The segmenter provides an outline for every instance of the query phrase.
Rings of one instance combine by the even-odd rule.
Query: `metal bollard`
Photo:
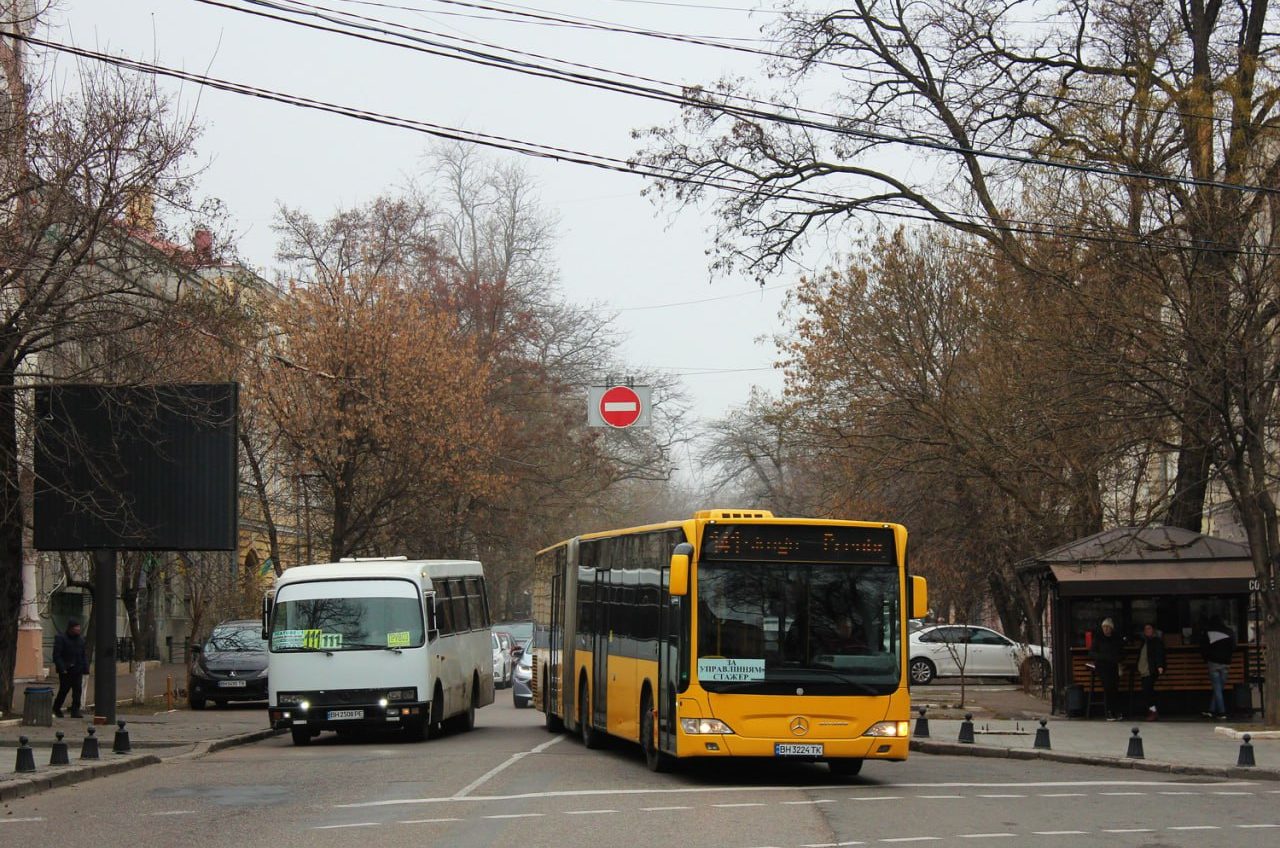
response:
[[[122,720],[117,721],[118,728],[115,734],[112,748],[112,752],[118,754],[128,754],[131,750],[131,745],[128,731],[125,728],[126,722]]]
[[[1242,767],[1252,767],[1256,766],[1254,751],[1251,742],[1251,735],[1247,733],[1243,735],[1243,741],[1239,751],[1238,757],[1237,766]]]
[[[15,772],[20,773],[28,773],[36,771],[33,750],[28,744],[28,737],[22,735],[19,739],[19,745],[16,759]]]
[[[1051,749],[1050,736],[1046,719],[1039,719],[1040,726],[1036,731],[1033,747],[1037,749]]]
[[[1140,736],[1138,727],[1134,727],[1130,730],[1132,735],[1129,741],[1126,756],[1130,758],[1145,758],[1144,751],[1143,741]]]
[[[99,744],[96,734],[96,728],[88,725],[87,734],[83,741],[80,756],[81,761],[86,759],[93,760],[100,759]]]
[[[971,713],[967,713],[960,727],[958,741],[961,743],[971,744],[975,743],[974,725],[972,719],[973,717]]]
[[[56,734],[56,741],[53,743],[50,754],[49,765],[53,766],[70,764],[68,746],[64,739],[64,733],[59,730]]]
[[[926,708],[921,706],[918,710],[919,716],[917,720],[914,735],[917,738],[930,738],[929,721],[926,715]]]

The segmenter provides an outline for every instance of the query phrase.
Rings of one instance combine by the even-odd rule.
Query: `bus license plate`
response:
[[[360,709],[354,710],[333,710],[329,711],[327,716],[328,720],[339,720],[360,719],[364,718],[364,711]]]
[[[218,682],[218,686],[224,688],[243,688],[247,686],[246,681],[242,680],[222,680]]]
[[[806,744],[784,743],[775,743],[775,756],[782,757],[822,757],[824,754],[824,748],[823,744]]]

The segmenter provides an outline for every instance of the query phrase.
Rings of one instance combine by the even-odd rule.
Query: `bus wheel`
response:
[[[828,761],[828,767],[833,775],[839,777],[853,777],[858,775],[862,769],[863,763],[863,759],[840,759]]]
[[[588,688],[585,678],[580,687],[578,706],[579,714],[579,724],[583,745],[589,749],[600,749],[603,745],[603,734],[592,726],[590,705],[588,701]]]
[[[544,725],[547,732],[554,733],[559,733],[563,732],[565,728],[563,720],[560,717],[553,714],[551,706],[546,674],[544,672],[542,679],[542,683],[538,690],[542,697],[544,717]],[[532,706],[532,700],[529,705]]]
[[[653,772],[660,773],[669,772],[674,764],[673,757],[660,750],[657,738],[657,724],[650,695],[646,694],[642,701],[640,721],[640,739],[647,766]]]
[[[302,746],[309,745],[313,738],[310,730],[305,727],[290,727],[292,741],[295,746]]]
[[[479,693],[479,683],[477,679],[473,683],[472,691],[467,710],[452,719],[453,729],[458,732],[468,732],[474,729],[475,725],[476,712]]]
[[[441,686],[437,683],[430,708],[430,717],[426,721],[426,733],[428,738],[438,738],[441,734],[443,727],[444,697]]]

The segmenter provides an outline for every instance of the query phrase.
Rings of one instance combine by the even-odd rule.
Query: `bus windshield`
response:
[[[394,650],[421,647],[426,639],[422,606],[416,587],[408,581],[390,580],[356,580],[352,581],[323,581],[291,584],[282,588],[277,597],[273,614],[270,646],[271,652],[310,651]]]
[[[834,563],[704,562],[697,567],[697,673],[699,682],[707,691],[767,694],[890,694],[899,686],[900,670],[899,572],[895,566]]]

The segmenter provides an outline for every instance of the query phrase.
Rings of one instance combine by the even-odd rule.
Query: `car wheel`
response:
[[[864,760],[860,759],[841,759],[828,761],[828,768],[834,776],[841,777],[853,777],[858,775],[862,768]]]
[[[1034,656],[1029,658],[1023,663],[1022,677],[1032,685],[1037,686],[1042,686],[1048,681],[1050,674],[1050,665],[1048,661],[1040,657]]]
[[[913,658],[909,664],[909,679],[911,684],[927,685],[933,680],[937,673],[936,668],[932,662],[925,658]]]
[[[313,737],[311,731],[305,727],[291,727],[290,731],[291,733],[292,741],[295,746],[305,746],[310,744]]]

